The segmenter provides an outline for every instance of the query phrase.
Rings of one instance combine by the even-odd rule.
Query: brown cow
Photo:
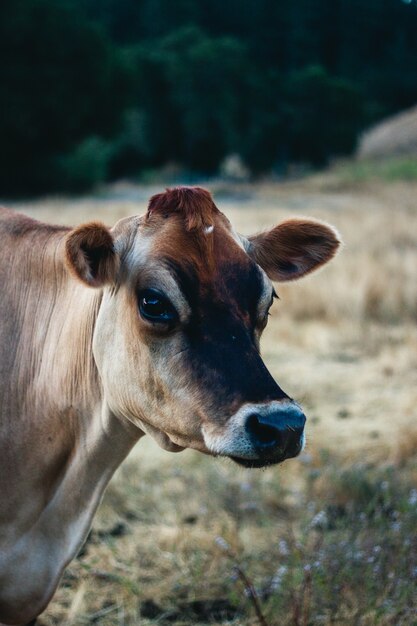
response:
[[[82,545],[103,492],[112,475],[134,444],[145,434],[150,434],[163,448],[174,452],[191,447],[207,454],[229,457],[245,467],[263,467],[297,455],[303,447],[305,418],[300,408],[284,393],[270,375],[259,354],[259,341],[275,294],[271,281],[295,280],[331,260],[340,243],[333,228],[311,220],[287,220],[266,233],[247,238],[238,236],[205,189],[180,187],[152,197],[146,216],[122,219],[111,231],[98,222],[82,225],[74,230],[44,224],[6,210],[0,210],[0,495],[0,620],[8,624],[22,624],[34,618],[47,606],[64,569]]]

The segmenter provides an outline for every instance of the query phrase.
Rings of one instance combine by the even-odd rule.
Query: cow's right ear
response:
[[[69,268],[76,276],[79,279],[87,285],[93,287],[100,287],[114,282],[119,264],[119,258],[115,250],[113,238],[108,228],[104,225],[98,222],[91,222],[80,226],[70,232],[67,236],[65,244],[66,256],[66,261]]]

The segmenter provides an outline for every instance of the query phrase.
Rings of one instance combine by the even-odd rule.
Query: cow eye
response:
[[[152,289],[147,289],[139,292],[139,310],[141,315],[145,320],[158,323],[173,323],[178,319],[178,315],[175,309],[171,303],[166,297],[156,290]]]

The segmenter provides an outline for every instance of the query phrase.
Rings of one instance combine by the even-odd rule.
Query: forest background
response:
[[[88,190],[99,183],[127,177],[139,182],[150,172],[171,163],[184,169],[189,179],[216,174],[227,155],[238,155],[252,177],[268,174],[284,177],[295,163],[307,167],[324,165],[335,157],[352,153],[362,130],[383,117],[417,103],[417,4],[412,0],[279,0],[175,0],[3,0],[0,6],[0,188],[2,196],[22,196],[50,192],[78,192]]]

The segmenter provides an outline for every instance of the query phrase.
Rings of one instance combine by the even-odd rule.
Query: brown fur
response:
[[[76,533],[65,537],[65,529],[75,512],[82,512],[91,507],[91,481],[100,481],[100,473],[93,477],[97,462],[97,451],[90,466],[87,459],[96,427],[93,416],[95,408],[100,402],[100,385],[91,347],[93,331],[101,300],[101,290],[91,290],[68,273],[65,261],[65,243],[69,229],[64,227],[50,227],[10,211],[0,210],[0,321],[0,492],[4,506],[0,507],[0,620],[15,623],[25,623],[44,608],[52,592],[51,580],[58,581],[63,565],[54,555],[58,544],[64,548]],[[102,452],[106,467],[112,468],[112,455],[119,442],[109,432],[107,449]],[[126,444],[128,450],[135,440],[130,435]],[[52,543],[60,532],[61,538],[54,548]],[[64,506],[55,505],[64,494]],[[48,550],[44,550],[43,537],[47,538]],[[45,514],[55,506],[58,512]]]
[[[2,222],[2,229],[12,236],[17,237],[23,237],[24,235],[49,236],[55,233],[60,233],[71,230],[70,228],[58,225],[48,224],[39,221],[24,215],[16,213],[4,207],[0,207],[0,219],[5,218],[7,219]]]
[[[179,188],[168,189],[163,193],[155,195],[150,199],[147,215],[147,225],[153,227],[160,236],[161,245],[155,250],[158,255],[162,254],[176,260],[183,259],[196,267],[200,277],[203,282],[213,273],[215,265],[214,242],[218,237],[219,227],[222,231],[228,222],[215,205],[209,192],[199,187],[183,187]],[[215,227],[214,231],[208,232],[204,231],[208,227]]]
[[[98,222],[92,222],[87,224],[82,225],[71,232],[66,240],[66,258],[68,267],[80,279],[89,286],[96,287],[113,282],[115,278],[118,266],[118,258],[115,252],[113,238],[106,226]]]
[[[340,246],[340,242],[333,228],[319,222],[301,219],[288,219],[267,232],[249,237],[250,246],[248,253],[254,261],[260,265],[271,279],[281,282],[295,280],[308,273],[320,267],[332,259]]]
[[[167,189],[164,193],[154,195],[150,200],[147,214],[148,218],[155,214],[162,215],[166,217],[173,213],[178,213],[183,216],[186,230],[190,231],[206,227],[213,225],[215,217],[220,213],[213,201],[210,193],[206,190],[199,187],[180,187],[178,188]]]

